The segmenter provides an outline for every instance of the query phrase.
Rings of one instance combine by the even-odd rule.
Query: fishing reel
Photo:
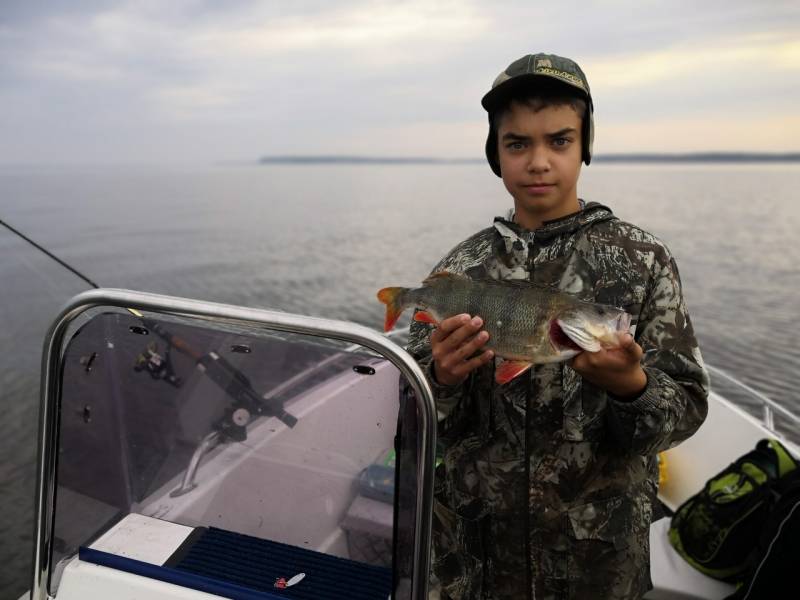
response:
[[[251,421],[252,416],[249,410],[240,406],[233,406],[226,409],[222,418],[216,423],[214,427],[220,434],[224,440],[228,440],[236,442],[244,442],[247,438],[247,431],[246,426]]]
[[[158,346],[156,342],[151,342],[137,357],[134,366],[134,371],[139,372],[145,371],[154,379],[159,380],[163,380],[177,388],[182,385],[183,380],[175,374],[170,357],[170,350],[168,346],[163,355],[158,352]]]
[[[163,356],[158,353],[158,346],[153,341],[137,358],[134,369],[138,371],[145,370],[155,379],[164,379],[176,387],[181,386],[182,380],[175,375],[170,360],[170,349],[174,347],[179,352],[194,360],[198,369],[221,389],[232,401],[221,418],[214,426],[222,438],[240,442],[246,440],[247,436],[246,426],[253,417],[265,415],[276,417],[289,427],[295,427],[297,418],[286,412],[281,401],[274,398],[266,399],[255,391],[249,379],[237,368],[226,359],[214,351],[202,353],[181,338],[168,332],[159,322],[143,318],[144,325],[165,341],[167,346]]]

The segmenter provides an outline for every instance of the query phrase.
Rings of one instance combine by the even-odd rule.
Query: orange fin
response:
[[[413,319],[416,321],[429,324],[438,325],[438,322],[429,312],[420,310],[415,313]]]
[[[386,313],[384,327],[384,331],[389,331],[393,328],[403,311],[404,307],[402,303],[403,296],[407,289],[402,287],[388,287],[380,290],[377,294],[378,300],[386,305]]]
[[[527,371],[532,365],[532,363],[519,360],[505,360],[496,368],[495,377],[495,381],[499,384],[503,385]]]

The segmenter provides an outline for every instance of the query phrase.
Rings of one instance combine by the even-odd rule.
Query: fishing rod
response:
[[[0,225],[2,225],[16,235],[30,244],[55,261],[67,269],[94,288],[99,289],[98,285],[90,279],[61,259],[16,229],[6,222],[0,219]]]
[[[222,434],[234,440],[241,441],[246,438],[246,425],[252,414],[274,416],[291,428],[297,424],[297,418],[286,412],[281,401],[273,397],[263,398],[254,389],[248,378],[231,363],[213,351],[205,353],[199,352],[183,339],[169,332],[161,323],[146,317],[136,309],[128,308],[129,312],[141,320],[145,327],[153,331],[167,343],[167,355],[171,347],[195,361],[196,367],[226,393],[234,402],[224,418],[217,426]],[[163,378],[176,387],[182,382],[172,373],[169,358],[165,359],[158,355],[155,348],[149,348],[140,355],[134,370],[146,368],[156,378]],[[79,271],[1,219],[1,225],[64,267],[94,288],[99,289],[98,285]]]
[[[258,395],[248,378],[230,362],[215,352],[200,353],[182,339],[166,330],[162,324],[156,321],[141,316],[142,322],[174,348],[193,359],[198,368],[234,400],[234,405],[230,415],[230,421],[235,427],[229,430],[227,421],[223,427],[223,433],[240,441],[239,436],[244,433],[244,427],[252,414],[274,416],[291,428],[297,424],[297,418],[285,411],[282,402],[273,397],[265,398]]]

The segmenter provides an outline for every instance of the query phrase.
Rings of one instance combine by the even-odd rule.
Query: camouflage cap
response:
[[[593,103],[587,78],[579,65],[570,59],[551,54],[538,53],[527,55],[513,62],[496,77],[490,91],[482,98],[481,104],[489,112],[490,122],[490,129],[486,144],[486,154],[493,171],[500,177],[500,172],[494,128],[492,126],[492,114],[501,106],[521,90],[534,91],[538,88],[550,91],[555,89],[561,92],[583,98],[587,103],[587,111],[583,118],[582,145],[582,159],[588,165],[591,159],[594,134],[593,111]]]

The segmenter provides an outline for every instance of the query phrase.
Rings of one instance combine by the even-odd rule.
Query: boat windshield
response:
[[[411,561],[416,490],[416,442],[409,442],[406,455],[394,446],[402,400],[400,372],[390,361],[361,346],[308,335],[278,332],[219,319],[143,313],[110,307],[86,311],[73,326],[61,353],[59,433],[50,589],[54,595],[62,572],[81,547],[90,546],[131,513],[193,528],[204,528],[254,538],[395,571],[395,583],[403,575],[401,561]],[[405,460],[408,478],[396,478],[398,460]]]

